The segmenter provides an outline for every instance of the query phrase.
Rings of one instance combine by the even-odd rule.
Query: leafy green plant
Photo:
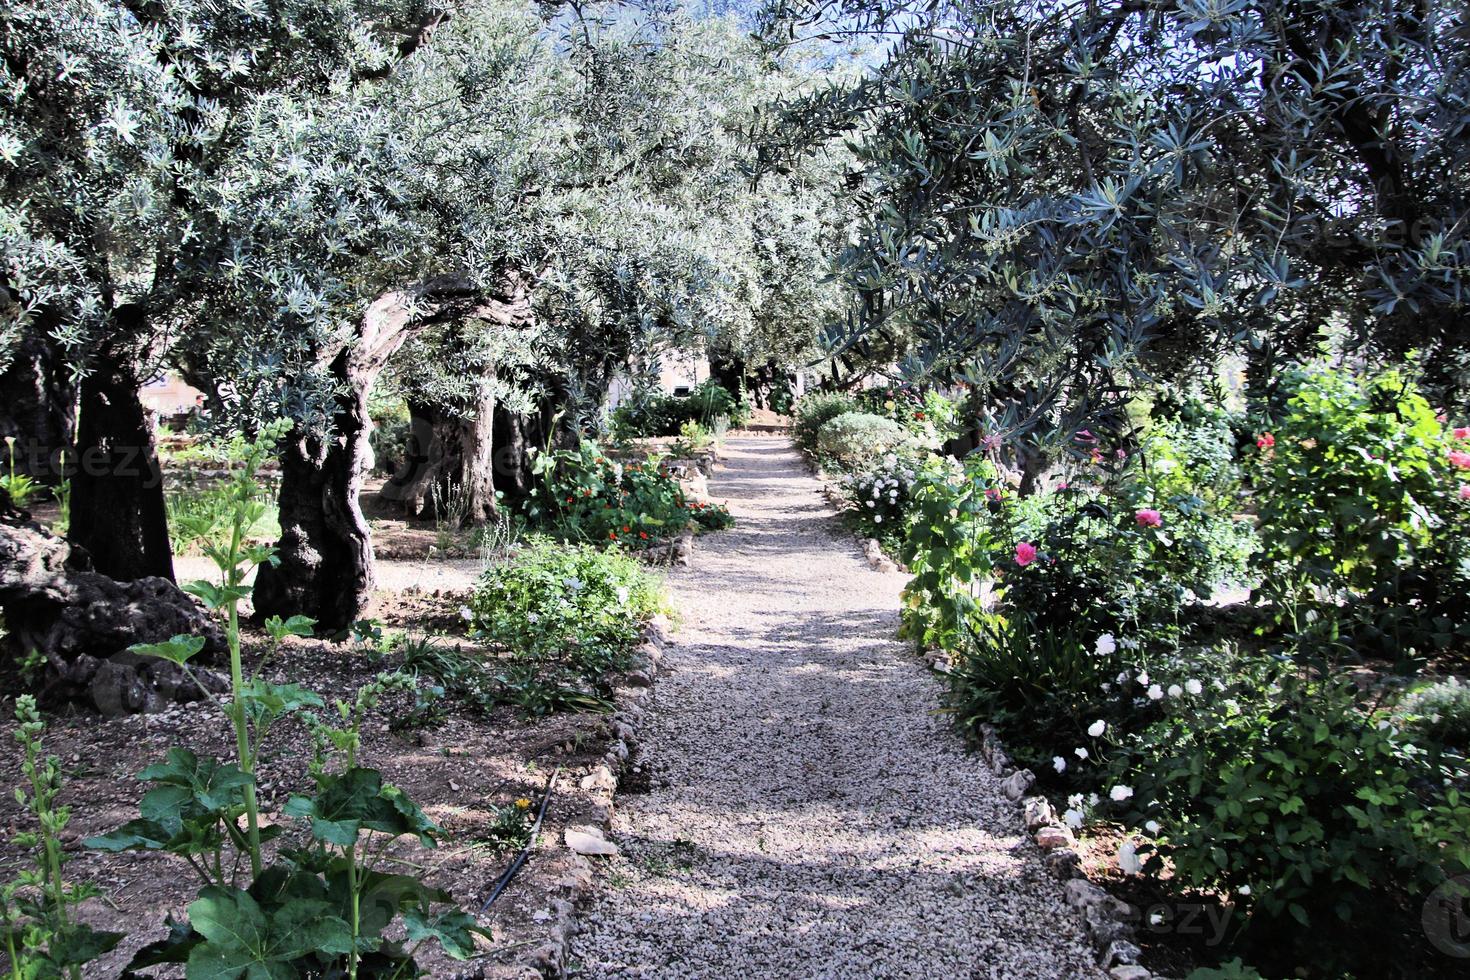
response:
[[[40,484],[26,474],[16,472],[14,449],[16,439],[10,435],[4,439],[7,450],[7,473],[0,475],[0,488],[6,492],[14,506],[23,509],[31,502],[41,489]]]
[[[853,398],[845,394],[815,393],[804,396],[797,404],[793,424],[793,440],[799,448],[809,453],[816,453],[818,433],[827,422],[841,415],[857,411],[859,403]]]
[[[844,493],[854,506],[848,513],[862,535],[877,539],[891,549],[902,544],[910,510],[910,492],[914,484],[921,461],[908,456],[888,454],[876,462],[871,469],[845,476],[842,482]]]
[[[915,441],[929,448],[938,448],[941,442],[953,434],[958,416],[958,406],[949,398],[935,390],[922,390],[909,386],[871,388],[860,392],[856,399],[860,410],[888,418],[903,427]]]
[[[984,517],[987,499],[985,494],[995,480],[995,468],[984,458],[972,455],[962,465],[951,460],[931,459],[917,473],[910,494],[912,516],[901,554],[913,575],[903,593],[903,634],[921,647],[955,651],[982,612],[981,599],[984,583],[992,571],[996,544],[989,521]]]
[[[474,629],[536,667],[542,681],[554,673],[584,684],[627,664],[627,655],[638,642],[643,624],[663,607],[659,582],[632,557],[617,551],[602,551],[589,546],[564,545],[542,539],[534,541],[507,564],[486,569],[469,604]]]
[[[492,807],[493,818],[490,824],[480,836],[481,842],[497,852],[507,852],[519,850],[531,842],[531,829],[535,818],[529,798],[518,798],[510,806]]]
[[[724,506],[690,499],[657,458],[619,462],[608,457],[595,442],[585,441],[575,449],[539,452],[531,465],[540,483],[524,506],[528,521],[566,540],[622,544],[633,549],[645,548],[679,534],[691,526],[707,530],[726,528],[734,521]]]
[[[705,451],[714,445],[715,437],[702,425],[698,422],[690,420],[681,424],[679,428],[679,438],[671,447],[672,454],[678,457],[682,457],[697,454]]]
[[[1259,433],[1254,469],[1262,546],[1259,558],[1268,598],[1297,645],[1332,657],[1347,651],[1376,654],[1402,661],[1463,645],[1470,639],[1470,621],[1463,598],[1470,589],[1470,502],[1461,495],[1462,475],[1470,466],[1469,445],[1446,430],[1407,376],[1395,370],[1362,377],[1321,365],[1296,370],[1283,377],[1284,413]]]
[[[1377,893],[1391,887],[1414,893],[1464,871],[1470,858],[1470,803],[1456,786],[1467,773],[1432,758],[1350,683],[1304,678],[1266,660],[1240,668],[1218,696],[1179,700],[1169,714],[1120,751],[1115,762],[1113,800],[1121,801],[1133,826],[1152,826],[1158,844],[1145,847],[1145,869],[1158,870],[1167,858],[1174,876],[1185,885],[1222,890],[1251,910],[1250,926],[1275,933],[1288,918],[1301,926],[1363,921],[1378,905]]]
[[[416,805],[378,773],[357,764],[362,720],[387,691],[411,691],[415,682],[403,673],[382,675],[336,705],[337,724],[323,722],[310,712],[326,707],[318,695],[295,684],[276,684],[245,673],[240,643],[239,602],[248,596],[247,573],[272,557],[270,549],[244,539],[262,509],[256,477],[259,465],[291,425],[285,421],[268,425],[257,439],[239,445],[242,464],[228,482],[229,516],[225,537],[203,546],[221,572],[221,583],[195,582],[185,587],[225,617],[232,698],[219,706],[235,730],[236,754],[231,762],[199,756],[184,748],[169,748],[165,760],[138,773],[151,787],[140,802],[140,818],[86,843],[98,849],[159,851],[177,856],[199,877],[202,886],[185,922],[170,922],[170,936],[138,952],[129,969],[183,962],[188,977],[337,975],[394,977],[420,975],[413,956],[422,943],[436,940],[450,956],[469,956],[478,926],[459,910],[438,911],[451,897],[411,876],[382,870],[382,855],[393,841],[407,835],[432,848],[439,832]],[[262,826],[255,788],[256,766],[276,722],[301,713],[315,735],[317,750],[309,770],[315,793],[292,796],[283,812],[304,824],[308,840],[300,847],[281,846],[269,864],[266,846],[283,835],[282,825]],[[163,643],[136,646],[135,652],[168,660],[184,668],[205,646],[199,637],[177,636]],[[266,622],[274,650],[288,635],[309,635],[314,623],[303,617]],[[401,923],[406,940],[389,942],[383,934],[395,922]]]
[[[123,937],[120,933],[102,932],[76,920],[73,911],[77,905],[101,894],[94,886],[68,884],[62,874],[68,858],[59,839],[70,820],[70,809],[55,802],[62,786],[58,761],[44,754],[43,736],[45,728],[33,696],[23,695],[16,700],[15,717],[18,724],[14,736],[23,753],[22,770],[28,785],[16,790],[16,798],[36,824],[36,829],[12,835],[11,843],[30,852],[33,864],[13,881],[0,886],[0,932],[12,979],[58,977],[80,980],[83,966],[114,948]]]
[[[676,436],[683,425],[692,422],[707,430],[715,428],[717,420],[723,419],[727,425],[740,426],[749,418],[750,410],[746,403],[713,379],[706,379],[685,396],[669,395],[655,389],[642,391],[613,411],[612,420],[613,428],[627,437]]]
[[[1463,754],[1470,754],[1470,683],[1452,677],[1444,680],[1426,684],[1410,692],[1400,703],[1399,708],[1409,729],[1439,745],[1452,747]]]
[[[852,472],[869,466],[884,455],[904,447],[910,440],[902,426],[882,416],[859,412],[849,412],[835,417],[823,424],[817,435],[817,456],[824,466],[832,466],[841,471]]]

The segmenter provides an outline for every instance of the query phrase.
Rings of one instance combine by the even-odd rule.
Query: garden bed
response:
[[[571,902],[589,880],[585,861],[561,844],[566,827],[604,823],[611,796],[605,779],[583,779],[607,763],[610,747],[627,754],[626,728],[610,714],[580,713],[529,719],[508,706],[481,715],[450,699],[439,700],[435,716],[417,712],[411,695],[385,701],[364,728],[361,761],[404,790],[445,833],[439,848],[425,851],[408,842],[390,852],[423,868],[428,884],[447,890],[461,908],[475,914],[516,853],[494,845],[496,820],[520,800],[539,805],[552,774],[560,772],[537,844],[525,867],[480,921],[493,937],[468,964],[451,960],[436,947],[420,956],[429,976],[516,976],[560,968]],[[59,759],[65,784],[59,802],[72,808],[72,821],[64,836],[69,880],[93,884],[103,895],[84,904],[81,917],[95,927],[126,934],[118,948],[89,967],[89,976],[117,976],[137,949],[163,936],[166,916],[182,917],[198,886],[179,859],[156,853],[104,853],[83,847],[82,839],[109,832],[135,816],[144,787],[133,776],[175,746],[227,758],[233,751],[231,728],[216,706],[193,702],[158,714],[106,719],[80,712],[49,716],[45,750]],[[265,673],[273,680],[299,683],[331,703],[402,661],[398,653],[382,653],[374,644],[291,639]],[[281,723],[278,753],[261,761],[259,781],[266,822],[282,821],[281,808],[292,792],[309,791],[304,765],[310,754],[310,738],[301,724],[288,720]],[[459,595],[395,593],[382,597],[385,628],[442,628],[458,620]],[[0,757],[0,822],[12,835],[29,823],[8,789],[22,782],[19,752]],[[0,845],[0,880],[9,880],[28,863],[19,848]],[[258,662],[265,638],[251,633],[246,638],[247,661]],[[9,745],[16,726],[7,707],[0,735]]]

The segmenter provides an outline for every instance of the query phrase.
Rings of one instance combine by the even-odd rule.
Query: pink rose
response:
[[[1002,491],[998,488],[988,488],[985,492],[985,496],[992,501],[999,501],[1002,497]]]
[[[1453,431],[1453,436],[1455,439],[1462,440],[1470,439],[1470,427],[1463,426],[1461,427],[1456,427]]]
[[[1025,567],[1034,561],[1037,555],[1037,550],[1034,545],[1026,542],[1017,543],[1015,554],[1016,563],[1021,567]]]
[[[1159,511],[1154,509],[1141,509],[1135,512],[1135,520],[1140,527],[1160,527],[1162,524],[1162,517]]]
[[[1470,469],[1470,453],[1457,450],[1449,452],[1448,459],[1455,467],[1463,469]]]
[[[1459,496],[1461,500],[1470,500],[1470,484],[1462,484],[1459,490]]]
[[[1260,435],[1256,441],[1258,449],[1265,450],[1275,446],[1275,439],[1273,434],[1269,432],[1265,432]]]

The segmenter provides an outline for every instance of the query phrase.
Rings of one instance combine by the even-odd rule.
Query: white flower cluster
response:
[[[882,524],[887,519],[895,522],[901,519],[904,505],[916,474],[912,467],[903,462],[893,453],[884,457],[879,467],[871,471],[851,475],[845,478],[849,499],[869,512],[863,516],[875,524]]]

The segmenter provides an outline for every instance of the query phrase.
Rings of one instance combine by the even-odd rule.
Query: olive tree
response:
[[[1258,364],[1311,352],[1324,330],[1338,330],[1361,355],[1398,357],[1415,350],[1446,401],[1464,397],[1464,307],[1469,266],[1470,34],[1463,5],[1437,0],[1073,0],[1044,4],[973,0],[917,4],[842,0],[828,5],[778,5],[766,25],[771,39],[851,33],[887,38],[887,57],[866,79],[793,102],[765,135],[768,167],[808,147],[843,139],[855,155],[848,179],[863,217],[841,260],[853,301],[853,325],[839,341],[847,348],[891,341],[911,377],[968,381],[981,394],[992,432],[1066,428],[1087,414],[1113,416],[1133,385],[1213,366],[1224,351],[1245,351]]]

